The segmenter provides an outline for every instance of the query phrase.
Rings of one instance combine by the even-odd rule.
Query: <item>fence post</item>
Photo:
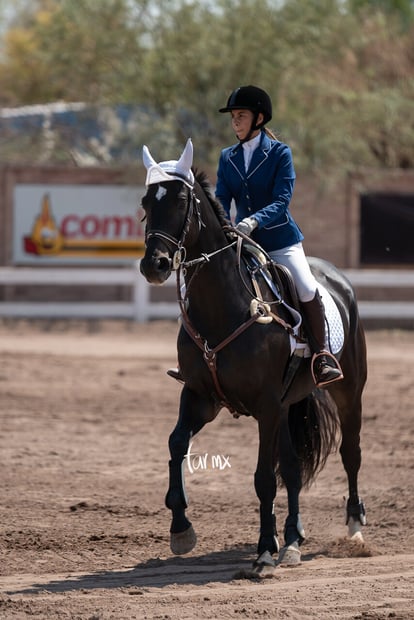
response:
[[[142,276],[139,271],[136,267],[133,279],[133,319],[138,322],[144,322],[148,321],[150,312],[149,313],[150,289],[149,285],[143,276]]]

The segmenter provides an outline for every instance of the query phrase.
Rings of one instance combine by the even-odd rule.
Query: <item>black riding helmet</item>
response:
[[[272,104],[269,95],[262,89],[252,85],[238,87],[232,92],[228,99],[226,107],[220,108],[219,112],[223,113],[238,109],[248,109],[254,113],[254,122],[251,130],[262,128],[272,117]],[[263,122],[256,126],[257,118],[259,113],[263,113]]]

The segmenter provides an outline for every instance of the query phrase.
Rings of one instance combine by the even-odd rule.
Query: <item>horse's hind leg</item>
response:
[[[217,415],[218,410],[213,403],[204,401],[185,386],[181,394],[179,419],[169,438],[169,447],[171,458],[169,462],[169,486],[165,501],[166,505],[172,512],[172,520],[170,530],[170,544],[172,552],[177,555],[188,553],[193,549],[196,543],[196,536],[191,523],[186,517],[187,499],[184,481],[184,460],[187,455],[191,438],[208,422],[212,420]]]
[[[281,425],[279,443],[279,468],[281,476],[286,487],[288,500],[288,515],[285,522],[284,535],[285,543],[279,554],[279,563],[288,566],[294,566],[300,564],[301,553],[299,548],[305,538],[305,533],[301,522],[299,508],[299,499],[302,486],[301,472],[301,468],[298,456],[293,448],[289,428],[288,416],[284,416]]]
[[[348,534],[351,539],[363,541],[361,526],[366,524],[365,511],[364,505],[359,496],[358,487],[358,476],[361,464],[360,436],[362,413],[362,394],[366,379],[366,357],[364,340],[361,335],[359,354],[354,351],[350,359],[349,353],[344,359],[342,366],[344,370],[345,379],[330,390],[338,409],[342,437],[340,447],[341,458],[348,480],[348,490],[349,494],[346,507],[346,523],[348,527]]]
[[[261,576],[272,573],[276,565],[271,555],[279,551],[279,545],[277,540],[276,521],[274,513],[274,500],[276,493],[276,484],[275,463],[277,432],[275,421],[277,418],[275,412],[271,412],[259,420],[259,450],[258,461],[254,480],[256,493],[260,503],[260,534],[257,549],[258,557],[254,564],[255,569]]]
[[[361,425],[361,398],[356,398],[354,403],[348,406],[344,412],[339,407],[339,412],[341,423],[342,438],[340,448],[340,452],[344,468],[346,472],[348,480],[348,490],[349,494],[346,507],[346,523],[348,527],[348,534],[352,539],[362,541],[361,525],[365,525],[366,521],[364,504],[359,496],[358,487],[358,475],[361,464],[360,433]]]
[[[359,496],[358,487],[358,476],[361,464],[360,436],[362,415],[362,395],[367,376],[367,362],[365,338],[362,327],[357,318],[352,338],[348,335],[348,346],[344,352],[341,362],[345,378],[343,381],[334,385],[330,391],[338,408],[342,436],[340,450],[343,465],[347,475],[349,491],[346,509],[346,523],[348,527],[348,534],[352,539],[363,541],[361,526],[366,524],[365,510],[364,505]]]

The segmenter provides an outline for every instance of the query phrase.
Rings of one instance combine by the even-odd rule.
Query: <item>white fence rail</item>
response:
[[[125,318],[143,322],[152,319],[177,317],[179,312],[177,302],[150,302],[150,287],[142,275],[134,268],[72,268],[68,269],[56,268],[21,268],[5,267],[0,269],[0,286],[9,285],[26,285],[93,286],[117,285],[130,287],[132,293],[130,301],[120,302],[108,302],[104,301],[96,302],[21,302],[0,302],[0,317],[61,318]],[[170,278],[166,285],[175,285],[175,278]]]
[[[132,288],[131,300],[126,302],[46,302],[6,301],[0,302],[0,317],[53,318],[125,318],[143,322],[152,319],[168,319],[177,318],[179,311],[177,302],[151,301],[151,287],[136,268],[34,268],[4,267],[0,270],[0,286],[32,285],[87,286],[122,285]],[[344,270],[345,274],[354,286],[373,288],[414,288],[414,270]],[[361,318],[404,319],[414,319],[414,301],[358,301]],[[175,278],[171,277],[164,286],[176,286]]]
[[[344,270],[344,272],[354,287],[375,288],[382,289],[397,288],[401,289],[406,288],[414,289],[414,270],[353,270]],[[367,301],[359,300],[358,304],[360,316],[367,319],[410,319],[414,320],[414,301]]]

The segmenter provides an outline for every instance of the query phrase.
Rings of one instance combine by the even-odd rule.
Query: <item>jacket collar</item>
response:
[[[267,158],[270,150],[272,146],[272,142],[268,135],[263,131],[261,131],[261,138],[260,143],[256,150],[253,153],[248,172],[246,173],[244,166],[244,158],[242,144],[238,143],[231,148],[230,157],[230,161],[237,170],[240,175],[248,178],[253,175]]]

